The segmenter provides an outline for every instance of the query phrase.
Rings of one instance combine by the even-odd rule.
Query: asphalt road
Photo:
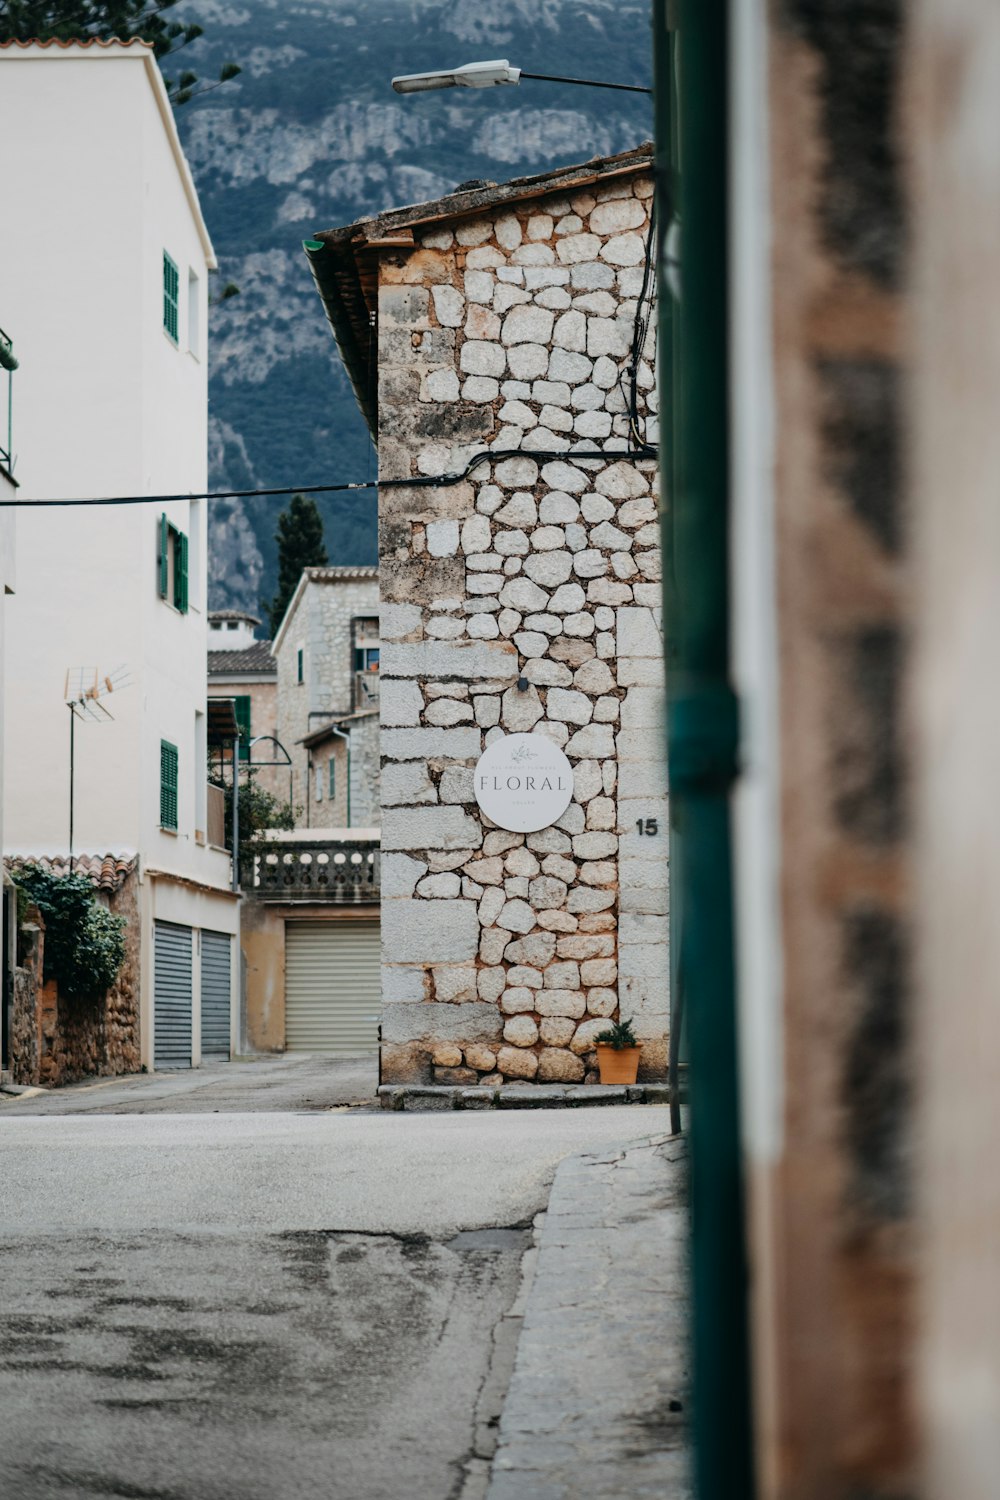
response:
[[[238,1113],[76,1113],[54,1118],[32,1102],[0,1107],[0,1327],[0,1446],[4,1491],[25,1500],[448,1500],[459,1495],[473,1442],[473,1410],[489,1370],[493,1331],[515,1298],[531,1217],[544,1205],[556,1164],[568,1153],[618,1147],[669,1128],[659,1107],[417,1115],[360,1112],[246,1112]]]
[[[91,1079],[83,1083],[21,1095],[0,1094],[0,1114],[57,1115],[83,1113],[166,1113],[259,1112],[324,1109],[364,1103],[376,1108],[377,1062],[376,1057],[344,1059],[294,1054],[206,1065],[199,1068],[113,1078]]]

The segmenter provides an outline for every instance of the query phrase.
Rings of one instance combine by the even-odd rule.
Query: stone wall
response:
[[[37,908],[30,907],[18,927],[17,965],[14,972],[11,1047],[11,1070],[14,1082],[20,1084],[37,1084],[40,1080],[39,1064],[40,1036],[38,998],[42,986],[44,922]]]
[[[278,666],[277,733],[292,759],[294,776],[294,803],[304,809],[297,820],[298,826],[343,826],[346,820],[346,780],[339,779],[335,824],[326,805],[325,787],[322,803],[316,803],[315,786],[307,787],[309,753],[299,741],[337,715],[353,712],[353,673],[352,622],[356,617],[378,617],[378,586],[375,578],[337,578],[335,569],[316,569],[310,578],[284,630],[276,654]],[[369,794],[371,806],[377,806],[377,764],[371,756],[368,763],[376,778]],[[297,681],[297,651],[304,651],[304,682]],[[359,821],[352,808],[352,822]]]
[[[538,198],[416,232],[416,249],[382,254],[379,291],[380,557],[382,620],[383,1077],[386,1081],[581,1080],[594,1077],[593,1037],[613,1016],[631,1017],[644,1044],[642,1075],[659,1078],[665,1070],[668,1005],[666,779],[663,761],[659,535],[654,463],[620,457],[629,444],[624,385],[649,227],[652,177],[635,170],[591,190]],[[574,801],[554,826],[526,836],[497,829],[479,810],[473,796],[473,765],[486,745],[506,730],[541,732],[564,748],[576,772]],[[457,472],[484,446],[516,453],[484,464],[458,485],[394,489],[390,479]],[[639,422],[656,439],[652,328],[638,365]],[[597,447],[608,457],[587,461],[573,452]]]
[[[56,1086],[94,1075],[117,1075],[139,1071],[141,1065],[139,1039],[139,948],[138,879],[133,873],[116,893],[99,896],[114,913],[125,916],[126,956],[115,985],[104,996],[91,1000],[65,1000],[54,981],[44,982],[44,921],[33,907],[19,930],[19,965],[15,972],[12,1068],[16,1082]]]

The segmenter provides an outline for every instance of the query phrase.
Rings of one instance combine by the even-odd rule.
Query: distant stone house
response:
[[[658,1078],[666,1068],[668,1017],[667,825],[659,530],[656,497],[651,151],[648,147],[536,177],[476,188],[317,234],[305,247],[329,321],[379,450],[382,722],[382,1070],[385,1081],[581,1081],[594,1078],[594,1036],[612,1016],[631,1019],[643,1044],[643,1075]],[[497,828],[476,805],[472,772],[484,748],[505,731],[533,731],[562,746],[574,769],[574,800],[554,825],[526,835]]]
[[[298,827],[311,829],[379,827],[379,722],[380,644],[377,570],[373,567],[316,567],[305,568],[271,647],[277,668],[277,736],[291,757],[293,794]]]
[[[378,1045],[379,928],[378,879],[380,641],[376,568],[315,566],[304,570],[270,649],[276,672],[276,739],[289,753],[292,794],[297,826],[244,851],[243,963],[245,978],[245,1041],[251,1050],[304,1052],[346,1056],[375,1053]]]
[[[291,801],[291,767],[266,764],[284,759],[277,740],[277,664],[271,652],[271,642],[257,638],[255,633],[260,621],[254,616],[235,609],[209,612],[208,653],[208,697],[232,698],[241,732],[241,764],[247,768],[255,765],[254,778],[256,784],[284,802]]]

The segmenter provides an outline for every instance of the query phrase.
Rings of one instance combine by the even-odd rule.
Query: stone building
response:
[[[271,647],[277,666],[277,735],[291,757],[293,796],[297,826],[304,828],[378,827],[379,817],[378,715],[379,711],[379,634],[377,569],[370,567],[313,566],[305,569]]]
[[[208,619],[208,697],[232,698],[244,743],[241,749],[241,762],[247,768],[263,762],[254,772],[255,784],[285,802],[291,801],[291,767],[265,764],[283,759],[277,740],[277,666],[268,640],[257,639],[256,630],[261,623],[255,616],[236,610],[210,611]],[[223,752],[231,765],[230,750]],[[252,746],[253,739],[262,741]]]
[[[482,186],[317,235],[305,245],[333,331],[379,448],[382,717],[383,1078],[387,1081],[580,1081],[592,1077],[593,1037],[613,1016],[632,1019],[643,1044],[643,1075],[663,1076],[668,1012],[666,810],[661,718],[660,559],[656,488],[650,208],[653,192],[650,150],[643,149],[499,186]],[[501,830],[478,810],[472,772],[483,749],[508,731],[534,731],[563,748],[574,769],[574,800],[554,825],[528,835]],[[378,379],[367,364],[371,327],[377,334]]]
[[[106,1076],[133,1073],[140,1069],[140,865],[136,856],[108,854],[98,857],[84,854],[75,858],[72,873],[89,878],[98,903],[124,919],[125,958],[113,986],[105,993],[88,1000],[66,1000],[54,979],[44,980],[45,925],[36,908],[29,906],[19,925],[12,1000],[10,1069],[15,1083],[58,1086],[92,1075]],[[4,861],[6,876],[31,863],[58,877],[70,873],[68,861],[43,858]]]

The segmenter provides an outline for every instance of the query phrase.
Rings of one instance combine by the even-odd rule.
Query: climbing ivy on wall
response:
[[[110,912],[97,901],[90,878],[80,875],[56,876],[40,867],[27,865],[13,876],[16,886],[39,908],[45,923],[44,960],[44,980],[55,979],[62,996],[69,999],[89,999],[102,995],[114,984],[125,958],[124,918]]]

